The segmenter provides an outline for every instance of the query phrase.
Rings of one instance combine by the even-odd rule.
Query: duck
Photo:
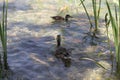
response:
[[[62,47],[58,47],[55,52],[55,54],[56,58],[60,58],[58,59],[62,58],[61,59],[65,57],[69,57],[70,55],[67,50],[66,48]]]
[[[67,23],[69,17],[70,18],[74,18],[68,14],[66,14],[65,18],[61,16],[52,16],[51,18],[55,21],[66,21]]]
[[[56,37],[57,42],[57,46],[55,52],[55,57],[57,58],[61,58],[61,59],[65,57],[69,57],[70,56],[69,52],[66,48],[61,46],[61,35],[57,35],[57,39]]]

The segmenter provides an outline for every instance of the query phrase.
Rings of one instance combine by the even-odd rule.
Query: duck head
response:
[[[65,21],[68,21],[68,18],[74,18],[68,14],[65,16]]]

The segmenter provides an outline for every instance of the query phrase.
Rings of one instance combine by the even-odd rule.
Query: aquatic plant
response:
[[[116,73],[119,78],[120,78],[120,0],[118,0],[118,8],[117,10],[116,6],[117,8],[116,3],[114,7],[115,7],[115,16],[113,15],[110,7],[110,3],[106,0],[106,3],[109,15],[112,29],[114,41],[115,51],[116,55],[115,56],[116,65],[114,65],[116,68]]]
[[[105,68],[101,63],[94,59],[90,58],[81,58],[78,60],[86,60],[94,62],[96,65],[106,70],[109,70]]]
[[[80,6],[82,4],[83,7],[88,18],[90,25],[90,33],[93,27],[92,21],[88,12],[86,7],[84,3],[85,0],[79,0],[81,1]]]
[[[96,0],[92,0],[92,3],[94,15],[95,28],[95,31],[98,31],[99,21],[100,12],[101,6],[101,0],[99,0],[99,5],[97,10],[97,5]]]
[[[92,0],[93,13],[94,19],[95,27],[94,31],[97,32],[98,30],[99,23],[99,19],[101,7],[101,0],[99,0],[98,4],[99,3],[98,7],[97,8],[97,4],[96,0]],[[90,17],[90,14],[89,14],[87,9],[84,3],[85,0],[80,0],[81,3],[79,4],[82,4],[83,8],[84,8],[85,12],[87,15],[90,25],[90,32],[93,27],[92,21]]]
[[[0,55],[0,79],[2,76],[2,64],[1,57],[1,53]]]
[[[8,0],[4,0],[3,5],[2,16],[2,20],[0,22],[0,37],[2,48],[2,52],[0,56],[3,62],[3,64],[1,63],[2,64],[4,69],[7,70],[9,69],[7,61],[7,12],[8,4]],[[3,60],[2,57],[1,56],[3,56]]]
[[[110,51],[110,55],[111,65],[111,73],[113,73],[113,69],[114,65],[113,63],[114,61],[114,57],[110,43],[109,31],[109,27],[110,21],[108,17],[108,13],[106,13],[105,16],[105,25],[106,29],[107,39],[108,47]]]

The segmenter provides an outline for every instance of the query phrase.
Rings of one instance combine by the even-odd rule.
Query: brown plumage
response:
[[[51,17],[53,20],[58,21],[68,21],[68,18],[72,18],[72,15],[71,17],[68,13],[65,17],[65,18],[61,16],[55,16]]]
[[[57,47],[56,52],[55,50],[55,54],[56,58],[62,58],[70,56],[69,55],[69,54],[66,48],[62,47]]]
[[[70,56],[69,58],[70,54],[69,55],[70,51],[64,47],[61,47],[61,35],[57,35],[56,41],[57,39],[57,45],[55,53],[55,57],[59,59],[61,59],[64,64],[65,67],[70,67],[71,63],[71,59]]]
[[[57,35],[57,39],[56,37],[57,43],[57,47],[55,52],[55,56],[58,58],[68,57],[69,56],[69,52],[66,48],[62,47],[61,46],[61,35]]]

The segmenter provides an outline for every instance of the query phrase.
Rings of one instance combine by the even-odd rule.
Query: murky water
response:
[[[81,12],[78,15],[74,13],[70,13],[74,18],[70,21],[70,25],[68,28],[68,24],[64,22],[58,23],[52,23],[52,19],[50,17],[58,14],[58,11],[60,7],[57,0],[9,0],[8,19],[8,62],[10,67],[13,72],[13,74],[10,78],[9,80],[103,80],[104,76],[100,74],[106,74],[106,71],[96,66],[93,62],[85,60],[80,60],[80,58],[87,57],[98,59],[97,55],[101,52],[106,54],[102,56],[108,59],[109,57],[110,56],[105,56],[109,54],[110,53],[104,53],[109,50],[107,50],[107,43],[103,41],[105,40],[105,35],[101,33],[99,36],[102,38],[98,40],[94,40],[97,45],[92,46],[88,43],[90,43],[89,37],[88,37],[86,42],[83,41],[83,37],[86,35],[84,33],[88,32],[89,28],[88,22],[87,18],[85,14]],[[61,34],[63,36],[62,45],[63,46],[69,49],[69,48],[73,48],[74,49],[71,54],[70,53],[72,59],[71,61],[71,65],[68,69],[64,66],[63,62],[55,58],[54,53],[56,45],[56,41],[55,39],[57,34]],[[104,60],[103,64],[107,67],[105,68],[110,68],[110,64]],[[102,26],[101,29],[103,28]],[[94,76],[91,75],[93,74]]]

